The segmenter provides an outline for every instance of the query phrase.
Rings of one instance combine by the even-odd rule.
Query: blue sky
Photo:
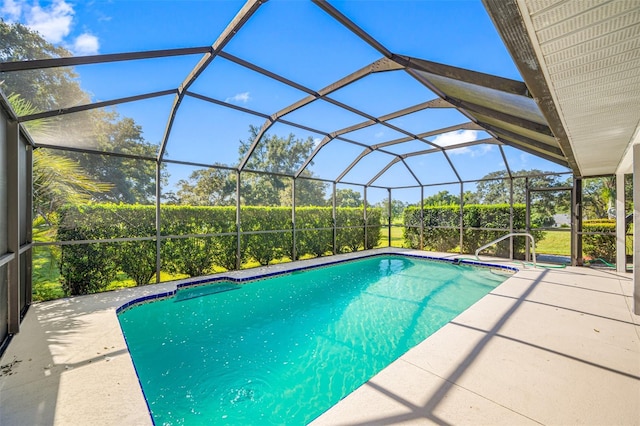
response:
[[[239,1],[65,1],[2,0],[0,15],[7,22],[20,22],[41,33],[48,41],[65,47],[76,55],[101,54],[211,45],[245,2]],[[520,76],[480,1],[384,1],[330,1],[339,10],[394,53],[406,55],[519,80]],[[378,59],[381,55],[312,3],[300,0],[272,0],[263,5],[226,47],[225,51],[314,90],[318,90]],[[187,97],[179,110],[168,146],[168,158],[181,160],[236,165],[238,140],[247,140],[249,125],[262,126],[264,119]],[[106,100],[177,87],[199,59],[200,55],[75,67],[81,85],[96,100]],[[190,89],[195,92],[266,114],[271,114],[304,97],[304,93],[218,57]],[[332,98],[375,116],[386,114],[436,97],[402,70],[372,75],[333,93]],[[142,125],[146,141],[159,145],[173,96],[119,105],[117,111]],[[359,122],[365,119],[323,101],[316,102],[284,118],[328,133]],[[496,146],[483,145],[451,151],[450,157],[464,179],[476,179],[491,171],[504,169],[504,163]],[[317,176],[333,180],[362,149],[339,141],[334,141],[321,150],[312,169]],[[431,109],[393,120],[393,124],[417,133],[468,121],[463,115],[448,109]],[[456,180],[441,154],[407,160],[423,183]],[[394,157],[384,154],[369,156],[346,176],[345,181],[366,183]],[[370,145],[405,136],[385,127],[375,126],[343,136]],[[512,170],[535,168],[558,171],[563,168],[509,148],[506,152]],[[443,145],[486,138],[483,132],[462,131],[430,138],[431,142]],[[393,166],[377,183],[386,185],[415,184],[405,166]],[[319,142],[324,136],[279,124],[269,132],[284,136],[291,132],[302,138],[310,137]],[[393,147],[399,155],[415,148],[410,143]],[[188,168],[176,168],[174,180],[188,174]]]

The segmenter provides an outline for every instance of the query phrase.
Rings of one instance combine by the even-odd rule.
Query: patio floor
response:
[[[583,424],[606,425],[640,424],[640,317],[632,313],[632,276],[604,270],[569,267],[565,269],[523,269],[426,340],[399,359],[314,421],[312,425],[429,424]],[[0,425],[149,425],[151,421],[114,310],[131,299],[176,288],[175,282],[36,304],[32,306],[0,362]],[[229,273],[235,277],[261,273],[256,269]],[[312,264],[332,261],[336,258],[322,258],[303,262]],[[338,257],[357,257],[372,252],[361,252]],[[268,268],[289,269],[291,263]]]

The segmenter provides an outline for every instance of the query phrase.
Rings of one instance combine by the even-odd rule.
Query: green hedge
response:
[[[161,249],[162,270],[173,273],[199,276],[211,273],[217,267],[235,270],[237,247],[235,207],[161,206],[161,235],[166,236],[180,236],[200,234],[232,234],[205,237],[163,238]],[[75,295],[97,292],[106,288],[118,272],[123,272],[139,285],[147,284],[154,277],[156,264],[156,241],[142,241],[68,245],[62,246],[61,265],[62,286],[66,294]],[[155,206],[106,204],[92,204],[81,206],[69,206],[61,210],[57,238],[60,241],[107,239],[134,237],[155,237]],[[243,262],[256,261],[262,265],[284,257],[292,258],[293,237],[291,207],[241,207],[241,252]],[[296,256],[321,256],[333,250],[332,207],[304,207],[296,209]],[[363,208],[337,208],[337,224],[354,227],[337,231],[337,251],[342,252],[375,247],[379,240],[381,209],[367,209],[369,229],[366,244],[364,240]],[[311,228],[330,228],[323,230],[315,230]]]
[[[506,234],[510,228],[510,208],[509,204],[481,205],[469,204],[463,206],[463,253],[474,253],[477,248]],[[460,205],[450,205],[446,206],[424,206],[424,249],[445,252],[459,250],[460,240],[459,224],[460,210]],[[405,227],[404,232],[405,246],[413,248],[419,248],[420,238],[420,208],[412,206],[405,209],[403,218]],[[526,206],[518,204],[513,206],[513,230],[526,229]],[[486,249],[483,253],[503,257],[509,257],[509,251],[508,240]],[[523,257],[525,244],[525,237],[515,237],[514,242],[514,257]],[[543,237],[544,233],[539,231],[531,231],[537,242]],[[468,228],[496,228],[502,230],[496,231],[488,231],[474,230]]]
[[[594,220],[583,220],[582,227],[583,232],[596,232],[613,233],[608,235],[583,235],[582,239],[583,253],[586,258],[595,259],[599,258],[611,263],[615,263],[616,259],[616,223],[615,219],[598,219]]]

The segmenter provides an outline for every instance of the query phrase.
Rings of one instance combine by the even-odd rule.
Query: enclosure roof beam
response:
[[[132,102],[164,96],[177,93],[177,89],[166,90],[116,99],[107,101],[91,103],[72,107],[59,109],[36,113],[18,117],[18,122],[26,122],[34,120],[49,118],[62,115],[85,111]]]
[[[249,62],[240,58],[223,51],[218,53],[218,57],[219,56],[246,68],[259,73],[275,80],[281,83],[285,84],[298,90],[306,93],[310,95],[314,95],[317,93],[312,90],[304,86],[286,78]]]
[[[422,185],[422,183],[420,180],[409,165],[406,162],[404,158],[400,158],[402,162],[409,172],[411,174],[418,184],[418,185]]]
[[[400,157],[397,157],[392,160],[374,176],[365,186],[369,186],[371,185],[389,169],[394,165],[402,160]]]
[[[542,113],[545,117],[557,140],[565,156],[568,165],[577,177],[581,174],[565,129],[556,106],[550,89],[545,78],[538,56],[531,40],[528,36],[527,28],[520,11],[517,0],[483,0],[484,5],[509,52],[510,52],[519,71],[528,86]]]
[[[378,179],[388,170],[394,165],[400,162],[404,165],[415,180],[418,185],[422,185],[420,181],[409,166],[404,162],[403,156],[398,156],[391,161],[372,178],[365,186],[370,186]]]
[[[350,165],[336,178],[335,182],[340,182],[344,177],[360,160],[373,151],[370,147],[366,147]]]
[[[371,126],[379,122],[383,122],[389,120],[430,108],[451,108],[452,106],[440,98],[438,98],[409,107],[381,116],[376,119],[370,119],[365,121],[330,133],[316,146],[314,150],[305,161],[298,171],[295,176],[299,176],[313,160],[313,159],[323,147],[338,136],[347,133]]]
[[[406,142],[413,140],[418,140],[422,141],[424,138],[449,132],[459,130],[479,130],[483,131],[486,130],[476,123],[474,122],[467,122],[465,123],[459,124],[418,134],[413,137],[406,137],[380,143],[372,146],[375,150],[381,148]],[[433,146],[437,150],[441,150],[445,148],[427,140],[427,144]]]
[[[69,57],[31,60],[7,62],[0,62],[0,72],[11,72],[53,68],[116,62],[167,57],[201,54],[211,53],[213,47],[209,46],[202,47],[182,48],[135,52]]]
[[[488,131],[497,139],[505,144],[525,152],[563,166],[569,168],[567,161],[558,157],[557,155],[553,155],[547,152],[543,152],[533,147],[528,145],[523,142],[521,136],[517,139],[511,138],[506,135],[503,135],[498,132]]]
[[[228,25],[222,32],[211,47],[211,50],[204,54],[204,55],[188,75],[183,82],[178,88],[178,92],[175,96],[170,112],[165,130],[160,147],[157,159],[161,161],[164,156],[167,144],[175,118],[178,109],[187,90],[195,81],[200,74],[204,71],[217,55],[235,35],[240,29],[266,0],[248,0]]]
[[[443,150],[442,152],[449,165],[456,176],[459,182],[461,183],[462,181],[461,177],[455,166],[451,160],[449,156],[446,151],[447,150]]]
[[[262,113],[246,108],[233,104],[226,102],[213,98],[197,93],[189,91],[185,91],[185,95],[191,97],[207,102],[222,106],[228,108],[233,109],[245,113],[261,117],[266,119],[270,117],[266,114]]]
[[[424,155],[449,150],[486,144],[502,145],[503,143],[494,138],[486,138],[484,139],[457,144],[445,147],[441,149],[435,148],[403,154],[400,156],[404,159],[415,156]]]
[[[566,162],[563,151],[559,147],[550,145],[512,132],[486,123],[481,123],[482,126],[486,128],[486,130],[500,136],[505,137],[511,140],[519,141],[522,145],[526,145],[536,150],[548,155],[555,156],[560,160],[564,160]]]
[[[527,97],[530,97],[528,89],[524,82],[501,77],[443,64],[406,56],[397,55],[393,58],[407,68],[413,69],[455,80],[492,89]]]
[[[556,139],[548,126],[510,114],[499,111],[469,102],[449,97],[448,96],[447,101],[460,108],[473,112],[501,121],[538,133],[542,135],[551,137]]]
[[[505,165],[506,170],[509,177],[511,179],[513,178],[510,167],[503,148],[500,144],[499,146],[499,150]]]
[[[322,89],[284,108],[270,116],[261,127],[259,131],[244,157],[240,163],[238,170],[242,171],[260,142],[262,138],[271,126],[282,117],[318,99],[323,98],[328,101],[350,111],[364,116],[366,114],[326,97],[331,93],[337,90],[363,78],[368,75],[374,73],[401,69],[402,67],[396,63],[386,58],[382,58],[370,64],[329,85]],[[304,90],[309,93],[310,89]]]
[[[387,49],[380,43],[335,8],[325,0],[312,0],[313,2],[340,23],[387,58],[391,58],[394,56],[392,52]]]

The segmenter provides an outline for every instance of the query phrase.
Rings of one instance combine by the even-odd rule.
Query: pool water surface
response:
[[[506,279],[505,275],[495,274],[489,269],[402,256],[384,255],[239,284],[228,281],[178,290],[174,296],[124,309],[118,315],[154,424],[196,425],[201,424],[276,424],[299,425],[307,424],[485,295]]]

